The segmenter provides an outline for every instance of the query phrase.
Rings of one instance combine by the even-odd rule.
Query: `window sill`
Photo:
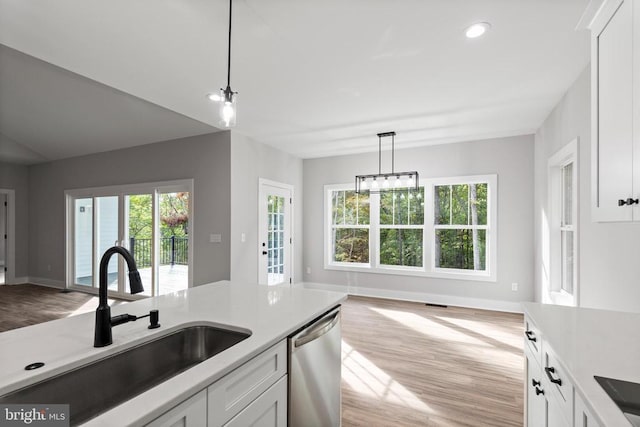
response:
[[[362,273],[383,274],[388,275],[409,276],[435,278],[484,282],[497,282],[497,278],[489,273],[469,272],[429,271],[419,268],[400,268],[396,267],[374,268],[367,264],[357,265],[333,264],[325,264],[324,270],[347,271]]]

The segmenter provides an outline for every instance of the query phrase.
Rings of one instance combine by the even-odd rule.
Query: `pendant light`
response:
[[[379,169],[378,174],[356,175],[355,180],[355,192],[360,193],[370,188],[370,193],[376,193],[383,191],[396,189],[402,187],[413,189],[419,191],[419,176],[417,171],[399,172],[395,172],[395,137],[396,133],[392,131],[377,134],[379,141]],[[382,137],[392,137],[392,147],[391,151],[392,159],[391,163],[392,167],[390,173],[381,173],[382,143]],[[393,189],[390,188],[391,186],[390,180],[393,180]],[[400,178],[406,177],[406,181]]]
[[[219,114],[219,125],[225,128],[235,127],[237,120],[237,94],[239,93],[233,91],[230,86],[231,51],[232,11],[232,0],[229,0],[229,21],[228,42],[227,85],[225,89],[221,88],[219,94],[211,94],[207,95],[210,100],[220,103]]]

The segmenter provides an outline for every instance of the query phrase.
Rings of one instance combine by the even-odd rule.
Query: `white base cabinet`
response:
[[[287,373],[287,341],[283,340],[269,349],[255,357],[206,388],[170,410],[147,425],[149,427],[215,427],[228,426],[243,427],[247,426],[264,427],[287,427],[287,396],[288,392]]]
[[[207,394],[205,389],[180,404],[147,425],[149,427],[202,427],[207,425]]]
[[[525,315],[525,338],[524,350],[526,375],[525,399],[526,405],[524,417],[525,425],[529,427],[599,427],[599,423],[593,416],[582,398],[572,383],[569,372],[563,365],[562,361],[557,358],[551,347],[544,337],[544,331],[537,328],[529,317]]]

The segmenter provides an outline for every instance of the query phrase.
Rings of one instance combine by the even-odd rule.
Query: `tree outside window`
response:
[[[369,263],[369,236],[370,214],[370,204],[368,192],[355,193],[355,191],[341,190],[333,190],[331,194],[331,228],[333,249],[332,254],[332,261],[342,263],[358,263],[365,264]]]
[[[435,268],[444,268],[482,271],[486,270],[487,205],[487,183],[464,183],[466,184],[442,185],[436,185],[434,189],[434,217],[435,239],[434,250]]]
[[[419,267],[423,267],[424,207],[424,186],[417,191],[413,189],[396,189],[380,192],[379,246],[380,265]]]

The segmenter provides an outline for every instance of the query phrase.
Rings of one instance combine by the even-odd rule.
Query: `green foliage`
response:
[[[339,228],[334,230],[334,261],[340,262],[369,263],[369,229],[343,228]]]
[[[152,236],[152,196],[149,194],[143,194],[141,195],[132,195],[128,197],[129,221],[129,235],[131,238],[142,239],[150,239]]]
[[[488,183],[483,183],[466,184],[440,185],[434,188],[434,220],[436,225],[458,226],[459,228],[436,229],[435,237],[436,267],[469,270],[486,270],[486,230],[463,228],[487,224],[488,194]],[[381,191],[379,211],[379,252],[381,265],[423,267],[424,232],[423,228],[411,228],[407,226],[423,226],[425,218],[425,192],[422,186],[418,191],[406,188]],[[369,229],[349,228],[343,226],[370,225],[369,193],[357,195],[354,191],[333,191],[332,196],[332,217],[334,244],[334,260],[340,262],[369,263]]]
[[[478,184],[465,184],[436,186],[434,191],[435,223],[442,225],[473,225],[471,215],[472,208],[475,207],[477,211],[477,222],[475,225],[487,225],[487,189],[488,187],[486,183],[480,183]],[[476,198],[472,200],[471,193],[474,187],[476,194]]]
[[[177,193],[166,193],[160,194],[159,199],[160,220],[161,224],[160,229],[161,237],[166,238],[173,236],[182,237],[188,235],[188,227],[189,213],[188,209],[189,203],[189,192],[179,192]]]
[[[412,189],[397,189],[384,191],[380,193],[380,225],[424,225],[424,186],[417,191]]]
[[[474,270],[474,252],[473,231],[470,229],[450,229],[446,230],[440,229],[436,231],[436,240],[440,246],[440,251],[439,255],[436,259],[436,267],[469,270]],[[486,230],[477,230],[477,243],[479,251],[479,266],[478,270],[486,270]]]
[[[366,225],[370,224],[370,207],[369,192],[363,192],[358,194],[353,191],[334,191],[332,194],[332,224],[337,225]]]
[[[383,265],[423,267],[423,229],[380,229],[380,263]]]

